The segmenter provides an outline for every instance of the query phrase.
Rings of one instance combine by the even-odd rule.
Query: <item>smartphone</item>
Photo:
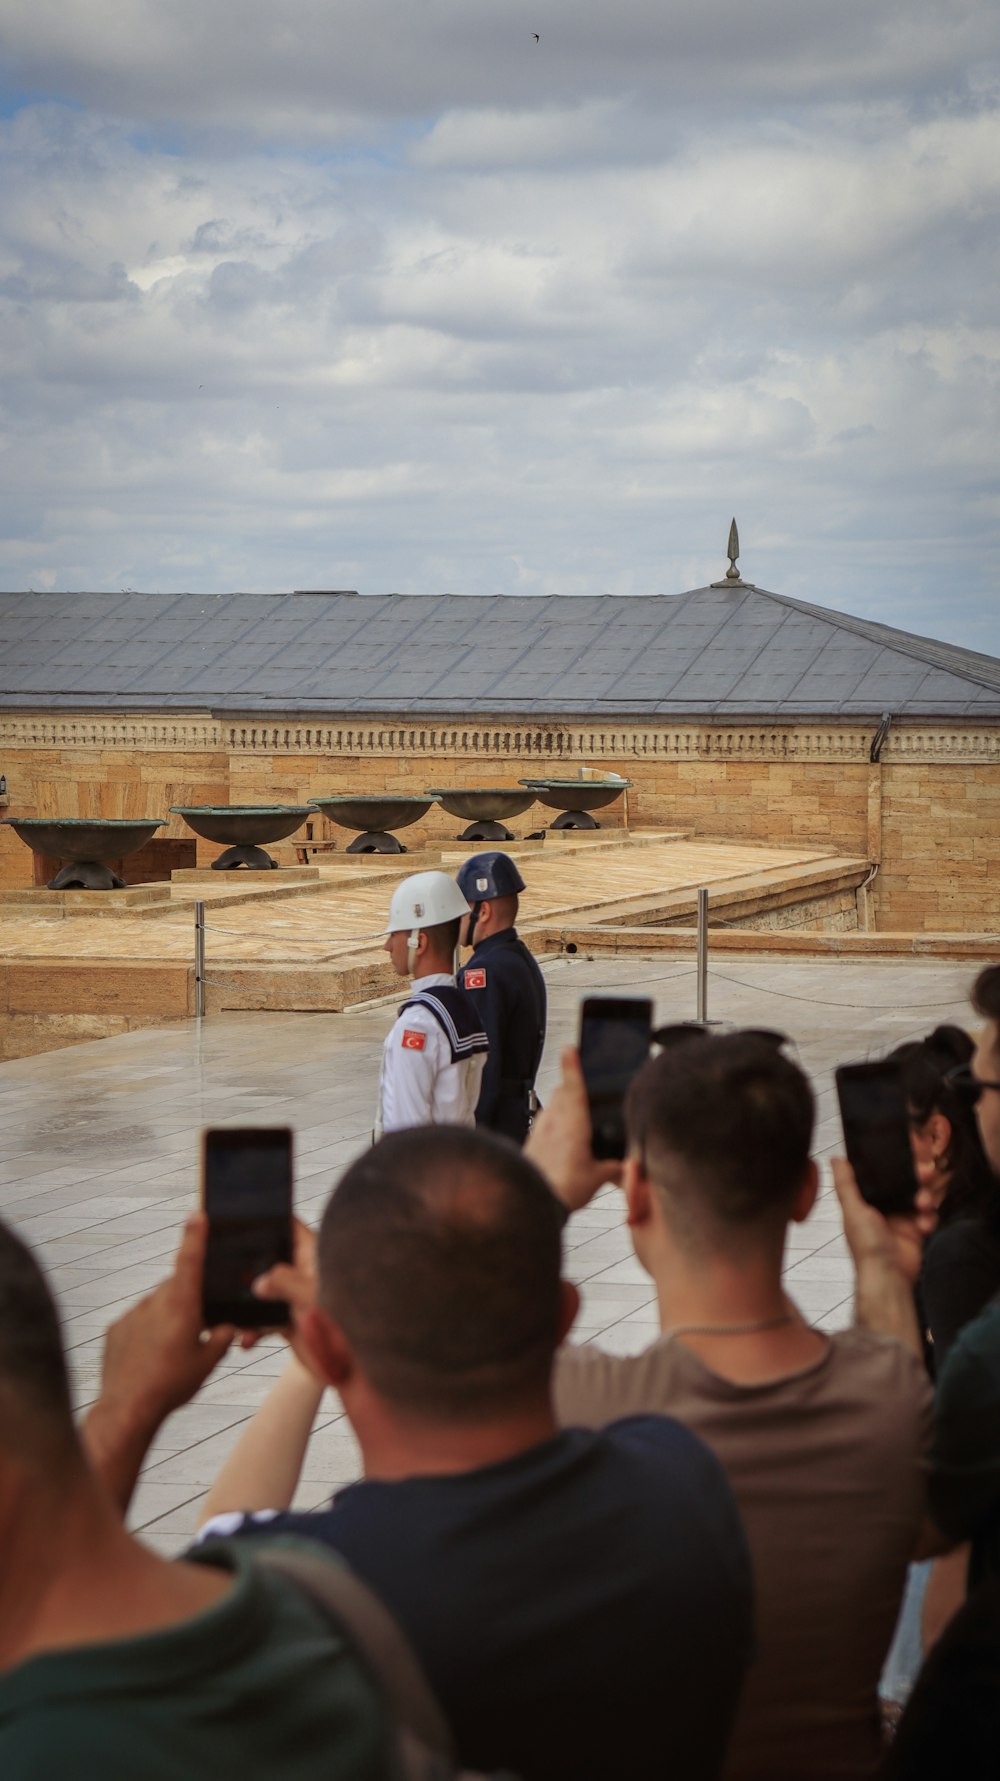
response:
[[[899,1066],[890,1060],[841,1066],[834,1072],[846,1150],[863,1198],[885,1215],[912,1213],[918,1186],[913,1162],[907,1106]]]
[[[203,1313],[206,1325],[231,1324],[243,1329],[281,1326],[289,1321],[289,1305],[283,1301],[262,1301],[251,1293],[251,1282],[274,1265],[292,1260],[292,1133],[283,1128],[214,1128],[203,1133],[202,1200],[209,1223],[203,1282]]]
[[[631,1080],[650,1056],[652,1013],[651,1000],[593,996],[582,1002],[579,1046],[582,1068],[586,1082],[592,1127],[592,1155],[599,1159],[621,1159],[625,1153],[624,1098]]]

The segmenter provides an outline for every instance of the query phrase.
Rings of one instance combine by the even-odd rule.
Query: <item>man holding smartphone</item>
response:
[[[594,1344],[562,1350],[554,1377],[557,1415],[564,1426],[603,1427],[626,1415],[657,1413],[675,1416],[707,1441],[722,1462],[743,1514],[757,1582],[758,1658],[750,1671],[724,1773],[731,1781],[837,1781],[874,1774],[879,1757],[876,1690],[910,1559],[916,1555],[922,1523],[931,1393],[921,1361],[911,1293],[907,1294],[914,1349],[857,1328],[829,1335],[812,1328],[783,1290],[783,1257],[788,1225],[809,1216],[819,1181],[809,1154],[815,1106],[807,1078],[772,1042],[746,1033],[688,1039],[644,1065],[626,1097],[626,1160],[618,1165],[593,1160],[586,1086],[576,1052],[565,1054],[563,1080],[531,1135],[528,1151],[569,1211],[585,1206],[613,1169],[624,1185],[632,1246],[656,1285],[661,1332],[641,1353],[618,1355]]]
[[[291,1302],[296,1358],[243,1432],[203,1508],[209,1531],[255,1543],[297,1534],[334,1549],[382,1600],[407,1635],[451,1728],[460,1762],[480,1771],[508,1770],[528,1781],[660,1781],[668,1773],[693,1781],[717,1781],[752,1643],[752,1576],[742,1528],[721,1468],[701,1440],[663,1416],[637,1417],[608,1432],[557,1429],[549,1389],[554,1350],[576,1309],[576,1290],[560,1278],[562,1215],[544,1180],[516,1148],[485,1133],[444,1126],[392,1134],[351,1163],[328,1202],[317,1241],[300,1227],[294,1263],[255,1283],[261,1300]],[[146,1339],[142,1305],[132,1308],[109,1335],[103,1394],[111,1412],[97,1459],[123,1504],[150,1434],[143,1412],[155,1383],[162,1398],[176,1372],[175,1346]],[[325,1507],[299,1514],[290,1507],[324,1387],[335,1387],[360,1447],[365,1474]],[[200,1327],[197,1296],[191,1295],[186,1347],[197,1354]]]
[[[441,871],[428,871],[405,878],[392,893],[385,946],[397,975],[413,977],[415,989],[401,1007],[383,1048],[375,1138],[398,1129],[437,1124],[473,1125],[488,1051],[487,1035],[472,998],[456,983],[455,964],[461,922],[471,911],[455,881]]]
[[[290,1578],[247,1562],[254,1554],[221,1543],[175,1563],[126,1532],[119,1506],[129,1498],[154,1429],[208,1377],[231,1343],[232,1328],[204,1331],[201,1307],[205,1219],[194,1218],[185,1230],[172,1277],[132,1312],[123,1340],[109,1339],[109,1369],[139,1388],[103,1392],[82,1435],[75,1425],[58,1315],[39,1265],[16,1235],[0,1222],[0,1589],[0,1773],[9,1781],[44,1775],[66,1781],[131,1781],[156,1774],[160,1781],[201,1781],[241,1773],[260,1781],[393,1781],[400,1773],[383,1691],[338,1622]],[[166,1353],[171,1365],[153,1377],[148,1362]],[[122,1414],[126,1399],[132,1411],[124,1440]]]

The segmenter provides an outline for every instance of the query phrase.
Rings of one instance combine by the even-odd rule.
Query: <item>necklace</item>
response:
[[[741,1335],[765,1331],[794,1322],[795,1318],[791,1312],[773,1318],[729,1325],[703,1325],[691,1324],[673,1327],[663,1331],[662,1336],[701,1335]]]

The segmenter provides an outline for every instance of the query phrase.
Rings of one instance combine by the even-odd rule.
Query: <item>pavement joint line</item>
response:
[[[154,1531],[158,1522],[162,1521],[188,1507],[196,1500],[207,1495],[210,1486],[193,1487],[192,1495],[168,1510],[161,1510],[153,1517],[146,1521],[130,1521],[130,1531],[134,1533]],[[144,1475],[140,1474],[140,1484]],[[196,1536],[192,1536],[189,1545]]]
[[[181,1453],[185,1454],[195,1452],[198,1448],[228,1432],[228,1429],[207,1433],[185,1443],[183,1448],[172,1450],[169,1454],[152,1452],[140,1473],[140,1478],[148,1482],[158,1482],[153,1475],[158,1465],[167,1463]],[[239,1406],[240,1414],[230,1426],[234,1428],[251,1419],[254,1413],[252,1406]],[[169,1428],[169,1416],[162,1427]],[[161,1482],[172,1482],[167,1479]],[[207,1485],[200,1488],[207,1489]]]

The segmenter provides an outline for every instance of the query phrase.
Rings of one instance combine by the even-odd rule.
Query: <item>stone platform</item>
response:
[[[242,880],[261,878],[268,887],[319,881],[319,870],[317,866],[280,864],[267,871],[254,871],[238,868],[230,870],[216,870],[210,866],[202,867],[176,868],[171,873],[171,884],[184,885],[195,885],[218,884],[219,880],[238,883]]]
[[[206,909],[206,1004],[210,1016],[227,1010],[337,1011],[396,993],[397,985],[382,946],[391,887],[419,864],[418,856],[350,855],[341,853],[305,868],[255,873],[211,872],[121,892],[16,892],[0,908],[0,1056],[21,1056],[89,1039],[190,1018],[195,1012],[195,902]],[[804,846],[768,847],[692,838],[683,831],[604,831],[547,836],[545,842],[508,845],[528,881],[518,926],[538,955],[692,951],[697,887],[709,886],[713,948],[816,953],[829,949],[877,951],[889,937],[868,933],[867,860]],[[996,935],[974,937],[948,936],[941,946],[987,956],[1000,949]],[[433,863],[452,874],[471,849],[459,844],[437,850]],[[920,946],[936,952],[934,936],[921,936]]]
[[[160,905],[170,905],[170,892],[168,884],[153,883],[107,890],[22,888],[0,890],[0,921],[7,909],[20,909],[60,916],[79,915],[107,916]]]

